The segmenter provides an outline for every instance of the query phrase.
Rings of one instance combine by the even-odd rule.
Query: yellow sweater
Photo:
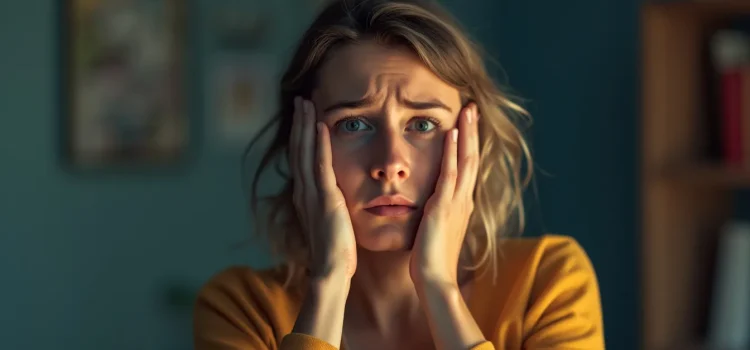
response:
[[[584,251],[572,238],[561,236],[545,236],[540,238],[507,239],[501,244],[502,254],[499,260],[497,283],[493,284],[491,272],[474,279],[467,305],[487,341],[471,350],[514,349],[604,349],[603,326],[598,285],[593,267]],[[301,293],[283,289],[284,274],[276,270],[254,271],[245,267],[233,267],[212,278],[202,289],[196,301],[194,312],[194,340],[196,350],[263,349],[304,350],[328,350],[337,348],[311,336],[291,333],[302,299]]]

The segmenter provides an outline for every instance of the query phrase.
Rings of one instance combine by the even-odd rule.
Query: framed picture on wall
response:
[[[61,85],[62,131],[65,162],[77,168],[123,168],[169,164],[181,159],[187,145],[189,124],[183,97],[183,0],[63,0],[61,15],[62,37],[61,44],[62,64]]]
[[[227,146],[245,146],[271,118],[276,108],[277,90],[273,87],[278,84],[276,76],[277,70],[276,61],[272,55],[260,53],[233,52],[225,52],[214,56],[213,63],[208,71],[209,75],[209,80],[207,95],[210,99],[207,115],[211,121],[210,126],[213,136],[217,143]]]

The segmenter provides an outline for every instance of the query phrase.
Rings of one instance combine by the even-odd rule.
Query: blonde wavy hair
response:
[[[293,185],[291,175],[281,167],[286,162],[292,123],[293,100],[296,95],[309,99],[318,79],[317,72],[330,53],[339,46],[370,40],[386,45],[400,45],[410,48],[434,74],[459,90],[463,101],[474,101],[480,110],[480,166],[474,195],[475,209],[470,220],[465,245],[476,264],[464,268],[475,269],[489,261],[495,277],[498,257],[498,242],[502,237],[522,233],[524,225],[523,190],[531,180],[533,164],[528,146],[519,127],[520,122],[530,120],[527,112],[499,89],[487,73],[479,47],[470,40],[451,16],[432,1],[404,0],[337,0],[325,7],[304,34],[282,78],[278,112],[246,149],[245,158],[262,135],[278,123],[278,128],[255,173],[250,189],[250,204],[255,217],[267,220],[256,220],[258,233],[266,232],[274,253],[286,261],[288,267],[287,284],[304,275],[309,259],[307,239],[303,232],[292,201]],[[286,181],[281,193],[262,198],[268,202],[268,212],[261,215],[259,208],[258,184],[261,174],[275,162],[277,171]]]

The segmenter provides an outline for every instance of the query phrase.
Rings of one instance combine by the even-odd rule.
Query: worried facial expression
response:
[[[371,251],[405,250],[411,247],[423,212],[424,204],[433,192],[439,175],[446,133],[455,126],[462,106],[459,91],[439,78],[426,67],[413,52],[405,48],[381,45],[374,42],[365,42],[342,47],[333,52],[319,72],[318,84],[312,95],[318,120],[326,124],[330,130],[333,165],[336,180],[346,200],[358,245]]]

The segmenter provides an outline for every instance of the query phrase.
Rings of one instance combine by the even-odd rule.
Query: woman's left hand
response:
[[[478,108],[472,103],[461,110],[458,123],[458,129],[452,129],[446,134],[441,170],[434,193],[425,204],[424,213],[417,232],[410,260],[410,274],[416,285],[432,282],[443,284],[458,285],[457,276],[459,259],[470,218],[474,208],[473,194],[476,183],[479,163]]]

